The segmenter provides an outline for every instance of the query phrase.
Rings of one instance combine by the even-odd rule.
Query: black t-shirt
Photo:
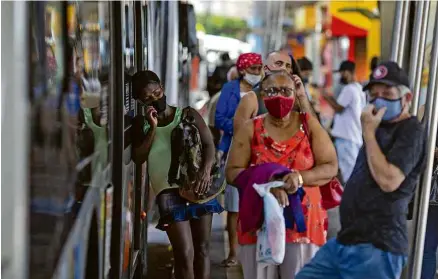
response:
[[[377,141],[388,162],[399,168],[404,174],[406,178],[395,192],[384,192],[374,180],[368,166],[365,144],[358,155],[354,169],[350,178],[345,187],[340,207],[341,229],[338,235],[338,241],[345,245],[350,245],[362,243],[371,243],[377,248],[394,253],[408,255],[407,219],[408,205],[413,195],[424,165],[425,147],[425,133],[423,127],[415,116],[396,123],[381,125],[376,132]]]

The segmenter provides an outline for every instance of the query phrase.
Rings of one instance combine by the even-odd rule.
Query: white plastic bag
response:
[[[277,200],[270,192],[271,188],[281,187],[285,184],[281,181],[275,181],[265,184],[254,184],[253,187],[263,199],[264,203],[264,222],[257,234],[257,254],[256,258],[259,263],[271,264],[278,265],[282,263],[284,259],[286,242],[286,234],[285,221],[283,213],[283,209],[279,204]]]

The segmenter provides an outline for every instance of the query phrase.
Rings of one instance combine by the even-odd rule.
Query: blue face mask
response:
[[[386,109],[385,113],[382,118],[383,121],[390,121],[395,119],[401,115],[402,111],[402,106],[401,99],[391,100],[383,98],[376,98],[369,103],[373,104],[375,106],[376,110],[378,110],[384,107],[386,107]]]

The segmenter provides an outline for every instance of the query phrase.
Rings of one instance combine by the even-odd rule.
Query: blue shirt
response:
[[[215,127],[216,127],[224,132],[219,145],[218,149],[226,153],[227,153],[230,147],[233,135],[233,123],[234,115],[236,111],[241,98],[240,95],[240,79],[239,79],[228,82],[222,88],[220,96],[216,107],[215,122]]]
[[[375,134],[379,145],[389,163],[399,168],[405,174],[405,179],[397,190],[384,193],[373,178],[368,166],[365,142],[359,154],[352,174],[345,187],[340,208],[341,230],[338,235],[338,240],[341,244],[348,245],[363,243],[373,244],[377,248],[389,252],[408,255],[407,215],[408,211],[408,205],[412,198],[423,167],[425,152],[425,133],[421,124],[414,116],[397,123],[380,125]]]

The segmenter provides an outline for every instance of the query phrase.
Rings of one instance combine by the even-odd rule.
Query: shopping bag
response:
[[[270,188],[281,187],[285,184],[281,181],[274,181],[266,184],[254,184],[253,186],[257,193],[263,198],[264,208],[264,221],[262,226],[257,233],[257,248],[256,252],[257,254],[256,258],[259,263],[278,265],[282,263],[285,255],[286,237],[285,218],[284,220],[283,209],[279,204],[277,200],[270,192]]]

